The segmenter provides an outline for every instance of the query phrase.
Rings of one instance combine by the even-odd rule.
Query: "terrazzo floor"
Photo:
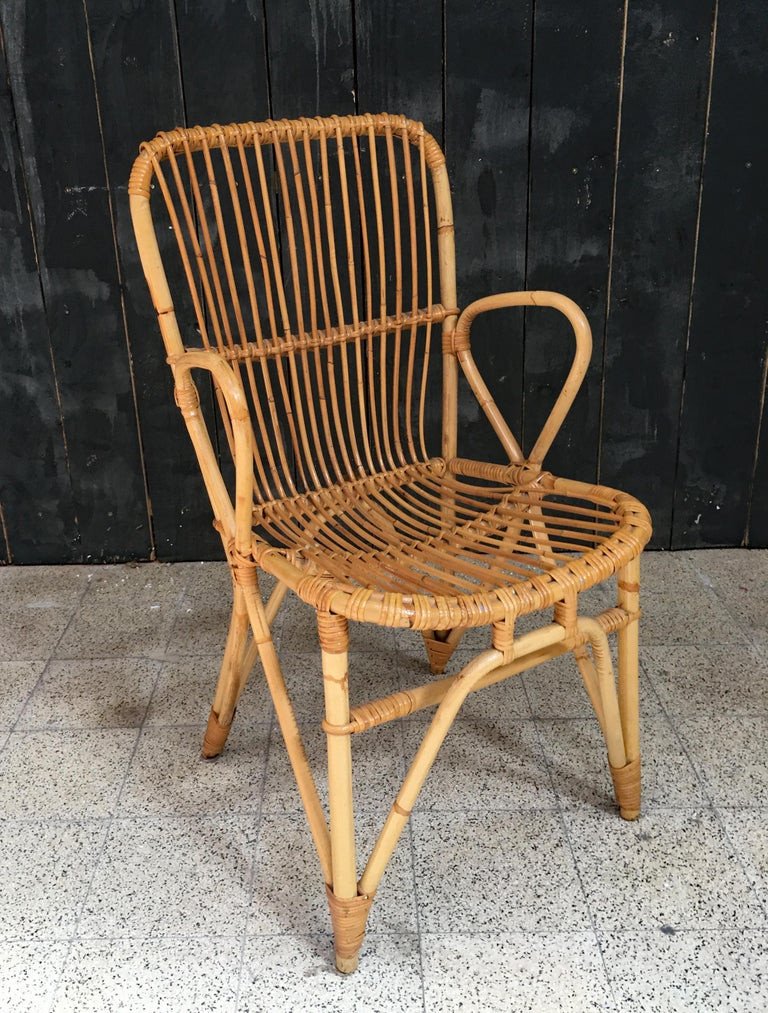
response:
[[[601,741],[573,663],[566,658],[471,697],[445,745],[376,898],[358,972],[347,979],[335,973],[323,885],[258,667],[241,703],[226,753],[214,763],[200,760],[199,748],[226,629],[229,575],[221,563],[0,569],[0,913],[0,1007],[10,1013],[25,1011],[397,1011],[533,1011],[764,1012],[768,1001],[768,552],[722,550],[645,556],[643,570],[642,685],[644,814],[636,824],[621,822],[614,808]],[[368,851],[426,723],[423,714],[369,733],[354,742],[360,852]],[[275,621],[282,659],[322,790],[321,679],[311,612],[294,598]],[[426,672],[420,637],[355,626],[350,681],[357,702],[423,680]],[[451,663],[454,672],[483,640],[476,631]],[[595,609],[610,604],[608,590],[590,593]]]

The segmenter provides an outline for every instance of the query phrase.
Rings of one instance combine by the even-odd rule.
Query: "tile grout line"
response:
[[[0,753],[2,753],[23,716],[32,696],[43,681],[53,660],[56,649],[66,635],[86,596],[92,585],[91,579],[87,578],[85,587],[80,594],[70,617],[51,650],[37,679],[27,695],[17,717],[8,730],[8,734],[0,749]]]
[[[162,670],[162,665],[159,665],[144,711],[141,723],[136,730],[136,737],[117,793],[114,800],[111,815],[105,818],[102,839],[94,859],[91,873],[76,915],[72,931],[67,942],[67,948],[56,983],[53,989],[50,1013],[54,1013],[74,943],[77,939],[78,928],[94,883],[95,877],[100,863],[106,849],[106,844],[119,810],[119,806],[142,735],[146,720]]]
[[[589,918],[592,936],[597,947],[604,973],[611,1002],[618,1008],[616,994],[612,977],[609,973],[607,964],[596,926],[594,914],[585,888],[581,870],[578,863],[559,794],[557,790],[550,762],[541,735],[539,723],[534,721],[535,731],[543,763],[549,779],[551,788],[556,801],[556,810],[560,826],[566,842]],[[524,691],[530,707],[532,709],[527,687],[524,683]]]
[[[248,928],[255,889],[257,874],[257,864],[258,850],[264,819],[264,804],[270,756],[275,725],[275,714],[273,705],[269,731],[267,737],[260,791],[258,811],[256,818],[256,827],[252,853],[252,861],[248,883],[246,889],[245,914],[243,925],[234,1001],[233,1006],[233,1013],[237,1013],[239,1007],[245,963],[245,951],[248,939]],[[279,655],[282,644],[282,621],[276,636],[275,650]]]
[[[759,894],[751,877],[748,873],[740,852],[731,837],[723,821],[717,806],[704,778],[689,751],[686,742],[678,729],[676,719],[669,714],[655,687],[653,680],[647,669],[643,666],[646,675],[659,701],[662,711],[672,730],[674,737],[679,744],[682,752],[690,766],[708,804],[704,808],[711,812],[726,841],[730,846],[732,852],[749,886],[749,890],[756,900],[768,927],[768,906]],[[729,807],[725,806],[721,808],[743,809],[748,807]]]

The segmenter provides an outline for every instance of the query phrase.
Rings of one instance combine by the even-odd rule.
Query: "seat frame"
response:
[[[385,113],[377,116],[240,124],[170,131],[142,145],[128,188],[138,248],[175,383],[175,398],[194,446],[233,579],[233,607],[223,660],[203,743],[204,758],[221,754],[241,695],[257,660],[261,662],[320,862],[333,924],[336,967],[345,974],[356,969],[369,911],[381,879],[445,737],[468,695],[569,652],[573,654],[604,737],[620,815],[632,821],[640,811],[640,760],[638,688],[639,557],[652,531],[646,509],[631,496],[603,487],[557,478],[542,469],[543,461],[577,393],[591,358],[591,334],[583,312],[567,297],[551,292],[513,292],[477,300],[458,313],[455,283],[455,257],[450,187],[442,151],[421,125]],[[539,549],[541,573],[500,588],[454,596],[366,587],[319,570],[297,554],[269,544],[254,533],[254,439],[250,407],[231,358],[213,349],[189,349],[183,343],[150,209],[151,182],[161,160],[175,149],[231,145],[245,137],[255,144],[265,137],[307,137],[307,130],[354,132],[391,130],[395,125],[417,138],[428,163],[435,200],[442,317],[442,467],[448,473],[509,483],[531,495],[526,521]],[[501,414],[473,359],[469,338],[476,316],[503,307],[552,307],[567,316],[575,335],[575,354],[568,377],[530,454],[525,455]],[[349,620],[419,630],[423,635],[432,674],[440,675],[464,633],[471,626],[491,626],[491,648],[481,652],[458,672],[351,708],[348,696]],[[352,787],[351,736],[431,706],[436,709],[359,879],[356,857]],[[322,726],[327,738],[329,821],[323,811],[270,630],[289,589],[316,609],[325,703]],[[577,497],[611,511],[617,527],[602,543],[575,559],[556,556],[544,512],[535,504],[548,496]],[[460,368],[505,450],[508,465],[467,462],[458,457],[458,381]],[[209,373],[231,423],[235,466],[234,497],[228,490],[201,409],[193,371]],[[578,614],[579,592],[616,574],[617,604],[592,617]],[[553,621],[522,635],[514,635],[518,616],[552,607]],[[277,578],[268,601],[260,592],[259,570]],[[618,639],[618,679],[614,675],[607,635]],[[451,531],[452,509],[449,496],[444,505],[445,529]],[[317,332],[311,338],[320,343],[340,339]]]

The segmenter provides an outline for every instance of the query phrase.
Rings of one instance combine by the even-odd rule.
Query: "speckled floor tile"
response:
[[[4,884],[0,894],[0,938],[7,940],[68,938],[74,929],[78,910],[86,893],[96,857],[104,838],[104,827],[102,823],[81,824],[18,822],[9,820],[0,822],[0,880]]]
[[[679,715],[752,714],[768,713],[768,658],[752,646],[650,647],[642,649],[642,663],[664,707],[669,714]]]
[[[710,798],[717,806],[768,806],[768,766],[765,761],[765,745],[768,738],[768,716],[719,715],[678,719],[677,726],[680,736],[687,747],[693,763],[700,774]]]
[[[678,595],[661,592],[640,594],[643,613],[640,625],[640,642],[644,646],[733,644],[744,645],[748,642],[741,624],[736,623],[726,608],[713,592],[699,585],[692,579],[687,591]]]
[[[694,570],[701,581],[711,588],[736,619],[754,632],[768,634],[768,610],[765,605],[768,600],[768,550],[742,549],[727,549],[714,551],[694,551],[687,554]]]
[[[3,690],[0,694],[0,730],[9,730],[17,720],[31,692],[38,681],[45,667],[45,661],[6,661],[0,662],[0,686]]]
[[[481,721],[500,730],[506,729],[510,721],[527,718],[531,716],[527,698],[521,676],[515,676],[504,682],[470,693],[463,704],[459,713],[460,718]],[[477,656],[477,651],[468,651],[461,648],[455,652],[446,669],[445,675],[455,675],[468,663]],[[430,677],[427,668],[423,667],[415,678],[411,677],[408,685],[417,685],[439,677]],[[431,709],[413,716],[413,720],[422,721],[425,715],[430,715],[435,711]]]
[[[174,658],[163,663],[146,717],[146,725],[198,725],[202,737],[213,700],[222,658],[220,653],[213,655],[201,655]],[[273,708],[261,667],[257,661],[238,704],[236,722],[269,722],[273,713]]]
[[[719,811],[719,816],[732,843],[743,864],[746,873],[768,913],[768,813],[764,810],[727,809]]]
[[[330,936],[250,937],[246,942],[238,1013],[376,1013],[421,1013],[423,1006],[418,940],[414,938],[399,938],[370,934],[363,943],[359,969],[352,975],[339,975],[333,967],[333,954]]]
[[[224,1013],[233,1009],[236,998],[241,945],[238,939],[118,940],[107,941],[89,940],[77,941],[73,944],[56,997],[52,1013],[102,1013],[113,1010],[140,1013],[151,1010],[178,1013]]]
[[[53,607],[42,609],[23,606],[5,606],[0,621],[0,642],[3,646],[4,657],[13,661],[47,660],[59,641],[71,620],[74,610],[74,604],[72,608]]]
[[[256,834],[256,820],[251,817],[229,816],[215,819],[163,818],[147,820],[116,820],[112,825],[80,918],[78,933],[83,938],[115,937],[136,938],[176,935],[190,937],[205,935],[238,936],[244,929]]]
[[[25,566],[5,566],[0,569],[0,583],[3,600],[7,603],[28,605],[34,608],[67,607],[74,609],[80,596],[101,568],[77,565],[51,566]]]
[[[203,759],[200,754],[202,730],[198,727],[145,728],[141,734],[119,802],[119,815],[124,816],[144,816],[164,814],[212,816],[232,812],[256,812],[260,803],[269,732],[269,725],[250,725],[240,721],[235,723],[223,753],[214,760]]]
[[[328,905],[320,867],[309,830],[302,814],[265,815],[260,830],[253,891],[247,930],[249,934],[271,934],[313,932],[331,932]],[[401,838],[376,895],[368,920],[368,930],[373,933],[414,933],[417,929],[413,885],[413,872],[410,843],[406,832]],[[363,811],[356,813],[356,841],[358,873],[361,874],[383,823],[383,816]]]
[[[355,805],[377,811],[387,811],[392,805],[405,773],[400,728],[389,723],[352,738],[352,768]],[[300,811],[302,806],[280,730],[275,724],[272,733],[263,803],[264,812]],[[321,801],[325,804],[327,799],[327,749],[325,733],[320,730],[319,721],[311,725],[301,725],[301,731],[310,765],[314,775]]]
[[[540,721],[539,726],[552,779],[561,804],[565,809],[598,808],[613,812],[617,810],[604,739],[595,718],[588,719]],[[645,809],[674,806],[689,808],[708,804],[701,785],[676,736],[668,719],[661,713],[644,716],[641,722],[642,788],[642,804]]]
[[[25,708],[17,728],[138,727],[143,721],[160,668],[160,662],[146,659],[119,659],[78,661],[80,660],[51,661]]]
[[[165,650],[187,578],[185,569],[179,572],[170,564],[150,564],[136,567],[127,566],[99,568],[67,630],[56,649],[57,658],[160,657]]]
[[[640,583],[641,603],[645,594],[665,594],[672,598],[689,595],[692,586],[697,586],[696,576],[687,553],[658,551],[644,553],[640,560]]]
[[[610,1004],[611,990],[605,974],[596,939],[592,932],[574,932],[563,934],[524,933],[481,936],[473,935],[423,935],[422,942],[426,1013],[454,1013],[458,1010],[500,1013],[602,1013]]]
[[[434,810],[476,810],[529,808],[554,809],[556,802],[533,721],[509,721],[501,731],[481,718],[463,718],[456,721],[450,729],[416,803],[418,812]],[[405,751],[408,764],[414,756],[428,727],[427,719],[410,722],[404,726]]]
[[[3,943],[0,947],[0,988],[3,998],[3,1009],[8,1013],[34,1013],[50,1008],[68,949],[68,943],[47,941],[41,942],[19,941]]]
[[[628,823],[609,813],[566,813],[564,817],[596,928],[608,931],[621,931],[631,926],[640,929],[681,928],[712,929],[762,928],[767,920],[731,845],[711,810],[669,810],[647,813],[634,823]]]
[[[631,1010],[640,1013],[763,1013],[768,1007],[768,935],[761,932],[734,932],[708,933],[684,931],[670,935],[659,932],[639,933],[627,932],[601,936],[601,946],[609,977],[613,983],[620,1010]]]
[[[0,817],[9,818],[101,819],[113,813],[138,734],[135,729],[18,732],[12,734],[4,750],[0,771]]]
[[[589,929],[589,916],[570,849],[557,814],[546,812],[414,814],[412,818],[420,924],[423,932],[473,932]]]
[[[592,718],[594,713],[573,655],[568,653],[527,672],[522,676],[533,716],[543,718]],[[641,669],[640,674],[641,714],[653,714],[661,708],[652,686]],[[616,664],[615,641],[611,641],[614,668]]]

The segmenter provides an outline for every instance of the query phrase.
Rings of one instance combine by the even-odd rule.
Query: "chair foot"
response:
[[[427,653],[430,670],[433,675],[442,674],[457,645],[458,641],[454,642],[447,640],[440,639],[430,632],[423,632],[422,634]]]
[[[326,889],[333,927],[336,969],[341,973],[348,974],[357,970],[360,949],[364,938],[367,918],[373,899],[373,895],[359,895],[353,898],[346,899],[335,897],[331,887],[326,884]]]
[[[229,733],[231,728],[231,723],[225,726],[219,723],[218,716],[213,709],[211,709],[206,730],[203,741],[201,753],[203,758],[208,759],[213,759],[220,755],[224,748]]]
[[[613,781],[616,799],[619,805],[621,818],[630,821],[636,820],[640,814],[640,797],[641,793],[640,772],[640,757],[620,768],[615,768],[609,764]]]

